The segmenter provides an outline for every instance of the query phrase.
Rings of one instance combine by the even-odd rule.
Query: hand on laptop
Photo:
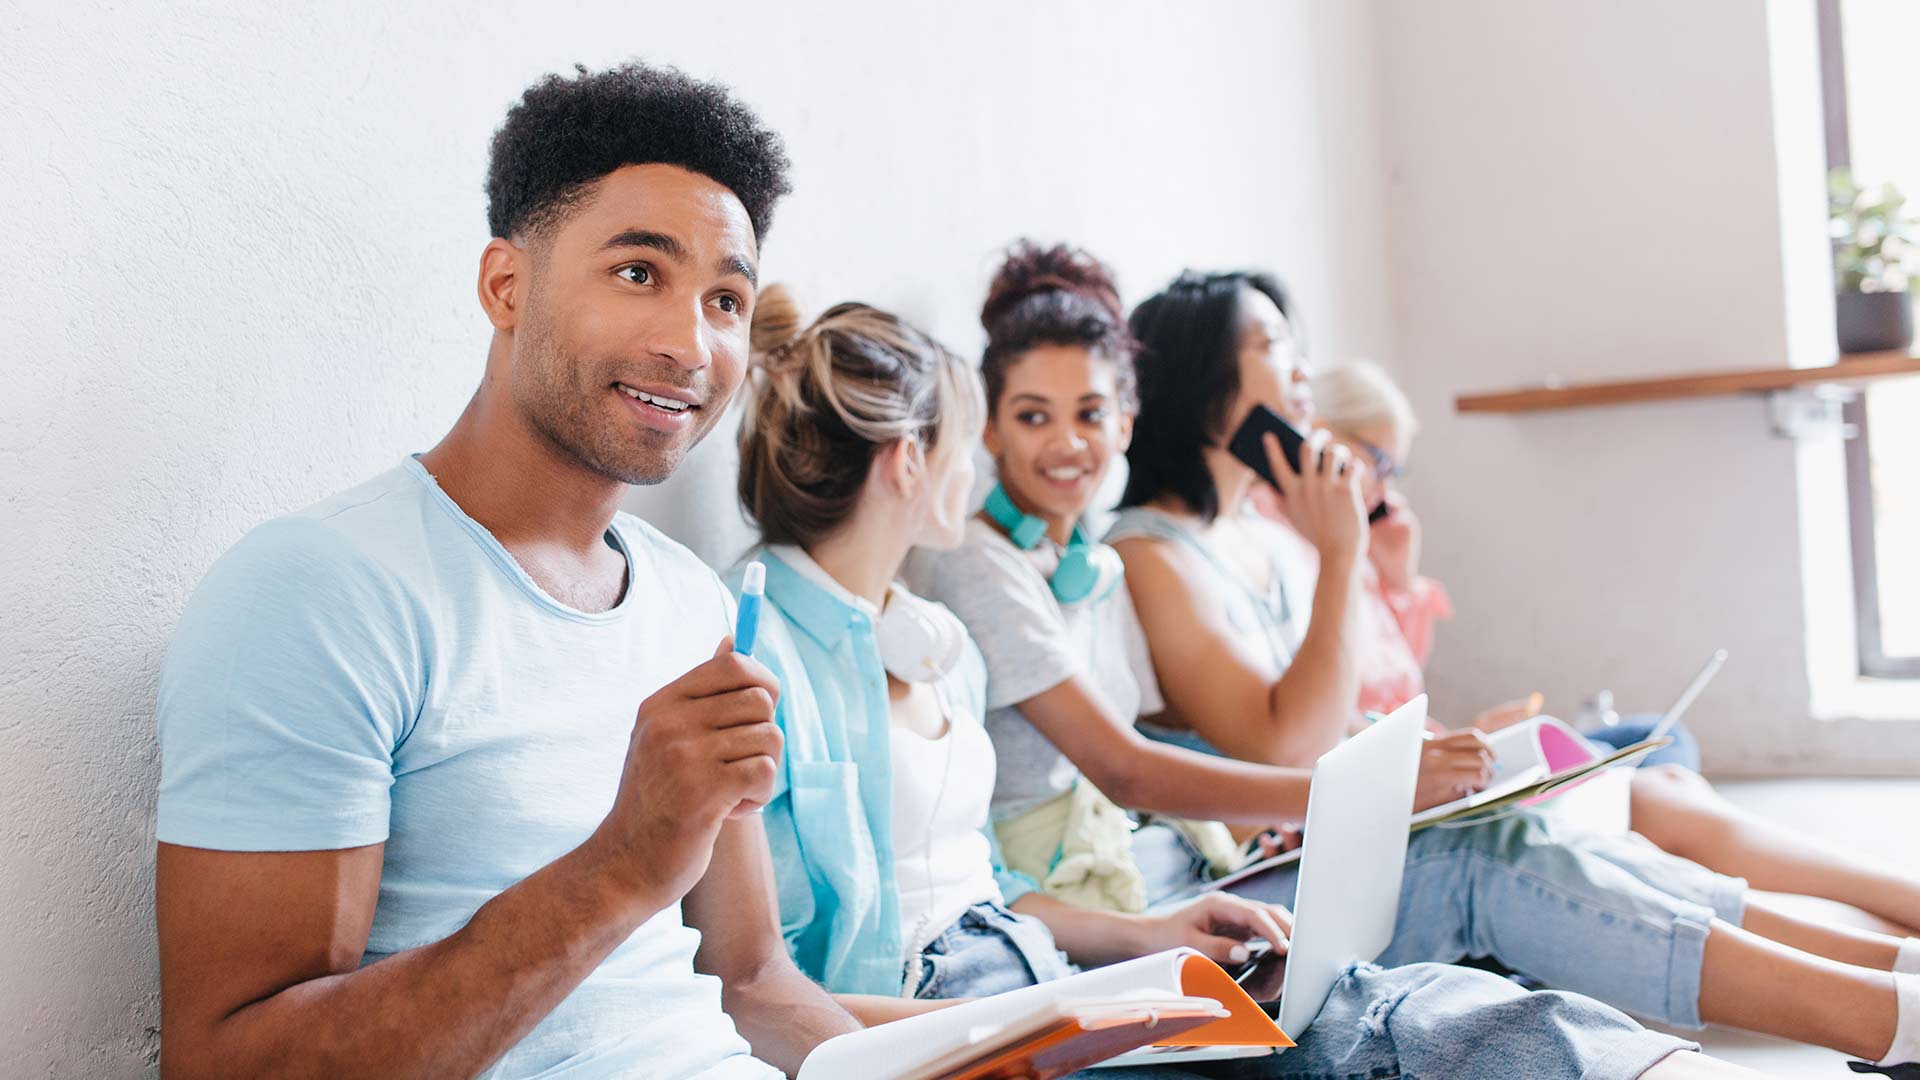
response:
[[[640,893],[678,900],[704,875],[723,822],[757,811],[772,795],[784,739],[773,717],[780,686],[772,673],[752,658],[732,652],[732,638],[723,639],[713,657],[653,694],[640,705],[614,806],[591,840],[606,854],[613,880]]]
[[[1274,952],[1286,952],[1293,922],[1291,912],[1282,906],[1259,903],[1223,891],[1203,894],[1191,902],[1163,915],[1140,917],[1144,934],[1139,953],[1144,954],[1182,946],[1194,948],[1225,968],[1246,964],[1251,955],[1249,942],[1264,939]]]
[[[1493,770],[1493,755],[1482,732],[1466,728],[1423,741],[1414,810],[1423,810],[1460,798],[1484,787],[1490,782]]]

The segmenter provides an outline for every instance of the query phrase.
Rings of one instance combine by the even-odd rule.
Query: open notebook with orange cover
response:
[[[1002,1077],[1030,1077],[1041,1080],[1064,1075],[1145,1045],[1274,1048],[1293,1045],[1269,1017],[1220,967],[1192,949],[1175,949],[836,1037],[818,1046],[804,1063],[795,1080],[991,1080]]]

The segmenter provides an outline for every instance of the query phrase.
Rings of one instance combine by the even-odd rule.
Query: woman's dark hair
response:
[[[1025,238],[1011,245],[991,284],[980,317],[989,338],[981,365],[990,416],[996,410],[1009,366],[1032,349],[1047,346],[1083,347],[1114,362],[1121,409],[1131,412],[1136,407],[1134,359],[1139,347],[1129,330],[1111,271],[1091,254],[1066,244],[1042,247]]]
[[[1136,306],[1130,319],[1130,329],[1143,346],[1136,363],[1139,379],[1139,408],[1127,454],[1130,475],[1120,505],[1129,508],[1170,494],[1209,522],[1220,512],[1219,496],[1207,467],[1205,451],[1225,444],[1229,410],[1240,392],[1237,319],[1247,289],[1263,294],[1291,318],[1285,288],[1270,274],[1247,271],[1206,273],[1183,271],[1167,288]]]

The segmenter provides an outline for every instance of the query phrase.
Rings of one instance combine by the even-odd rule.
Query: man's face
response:
[[[555,445],[597,473],[627,484],[657,484],[672,474],[688,452],[716,423],[745,374],[758,254],[750,219],[736,195],[711,179],[676,166],[649,164],[624,167],[604,177],[554,225],[527,245],[531,280],[515,335],[510,387],[513,401],[533,426]]]

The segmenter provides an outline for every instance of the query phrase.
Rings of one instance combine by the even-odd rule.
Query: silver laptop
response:
[[[1656,739],[1668,734],[1728,659],[1728,652],[1723,648],[1715,651],[1647,736],[1649,740]]]
[[[1375,960],[1394,937],[1428,698],[1423,694],[1319,758],[1313,773],[1294,911],[1295,922],[1281,991],[1278,1024],[1296,1042],[1316,1018],[1341,974],[1350,964]]]
[[[1294,926],[1278,996],[1245,980],[1242,986],[1273,1015],[1288,1038],[1298,1041],[1319,1014],[1341,973],[1352,963],[1371,961],[1384,951],[1394,935],[1428,698],[1423,694],[1321,757],[1314,767],[1294,909]],[[1188,1048],[1145,1048],[1101,1063],[1094,1068],[1177,1064],[1261,1055],[1271,1051],[1246,1047]]]

